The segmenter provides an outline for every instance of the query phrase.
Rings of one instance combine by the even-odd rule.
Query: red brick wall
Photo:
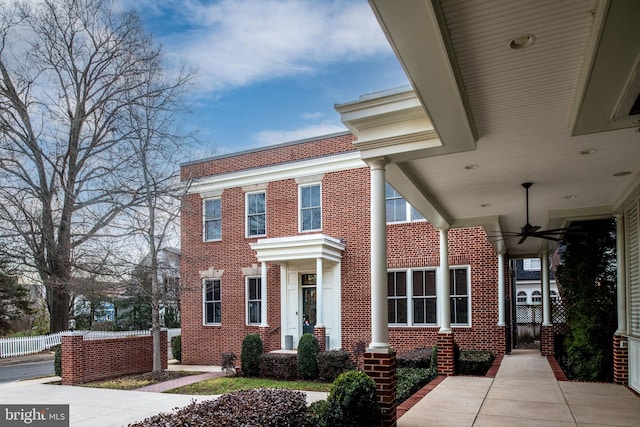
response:
[[[257,240],[245,238],[245,195],[241,188],[225,189],[222,195],[222,240],[218,242],[202,242],[202,201],[198,193],[184,197],[182,215],[182,340],[183,364],[220,364],[222,352],[231,351],[239,355],[243,337],[249,333],[258,333],[258,327],[245,326],[245,280],[241,270],[257,262],[249,245]],[[362,168],[324,174],[322,182],[322,233],[342,240],[347,244],[342,259],[342,348],[351,352],[359,341],[367,345],[371,339],[370,306],[370,201],[369,168]],[[470,327],[454,328],[455,337],[461,349],[488,349],[498,353],[504,353],[504,327],[497,327],[497,256],[489,244],[482,228],[450,230],[450,265],[471,265],[472,323]],[[207,161],[202,164],[182,166],[182,177],[199,176],[333,153],[353,150],[351,134],[321,140]],[[439,265],[439,232],[426,222],[388,225],[388,268],[429,267]],[[267,215],[267,238],[298,235],[298,186],[293,179],[269,182],[266,191]],[[198,272],[211,267],[224,271],[221,279],[222,293],[222,326],[203,326],[202,280]],[[264,344],[265,351],[280,349],[280,266],[268,265],[268,311],[269,337]],[[390,332],[390,342],[399,352],[436,343],[437,327],[392,328]]]
[[[143,336],[88,340],[84,340],[81,334],[70,334],[62,337],[61,357],[62,363],[62,385],[72,385],[125,375],[149,372],[153,371],[153,351],[152,336]],[[168,365],[167,342],[167,331],[161,331],[162,368],[166,369]]]

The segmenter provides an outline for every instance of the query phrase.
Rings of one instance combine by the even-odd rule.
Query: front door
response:
[[[302,296],[303,328],[303,333],[309,333],[313,334],[313,330],[316,323],[316,274],[301,274]]]

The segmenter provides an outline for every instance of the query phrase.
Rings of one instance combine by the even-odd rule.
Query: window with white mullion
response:
[[[299,186],[299,203],[300,231],[314,231],[321,230],[322,226],[321,193],[321,185],[319,184]]]
[[[246,198],[247,224],[247,236],[250,237],[266,235],[266,192],[257,192],[255,193],[247,193]]]
[[[435,325],[437,322],[436,270],[412,270],[411,275],[412,281],[410,289],[411,293],[413,310],[411,312],[412,315],[411,324],[418,325]]]
[[[204,241],[215,241],[221,239],[221,198],[212,198],[203,200],[203,235]]]
[[[261,277],[246,277],[247,317],[247,324],[252,325],[261,324],[261,305],[262,301],[261,288]]]
[[[388,274],[388,321],[390,324],[403,325],[407,325],[408,321],[407,308],[408,308],[407,297],[407,273],[404,271],[390,271]]]

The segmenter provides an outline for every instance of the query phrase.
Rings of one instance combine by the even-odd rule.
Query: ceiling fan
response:
[[[520,232],[502,232],[502,238],[514,238],[521,237],[517,244],[521,244],[529,237],[545,239],[558,242],[562,240],[562,236],[570,230],[569,228],[561,228],[544,230],[540,230],[541,226],[534,226],[529,223],[529,189],[533,184],[530,182],[526,182],[521,185],[525,188],[526,196],[526,224],[522,227]]]

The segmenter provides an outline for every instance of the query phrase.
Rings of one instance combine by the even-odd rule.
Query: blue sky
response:
[[[152,33],[155,42],[161,44],[169,61],[175,64],[182,60],[198,68],[197,86],[191,102],[193,112],[187,126],[197,131],[203,147],[188,155],[190,159],[266,146],[345,130],[333,105],[356,100],[360,95],[409,84],[380,28],[366,0],[339,1],[291,0],[119,0],[127,7],[136,7],[148,32]]]

